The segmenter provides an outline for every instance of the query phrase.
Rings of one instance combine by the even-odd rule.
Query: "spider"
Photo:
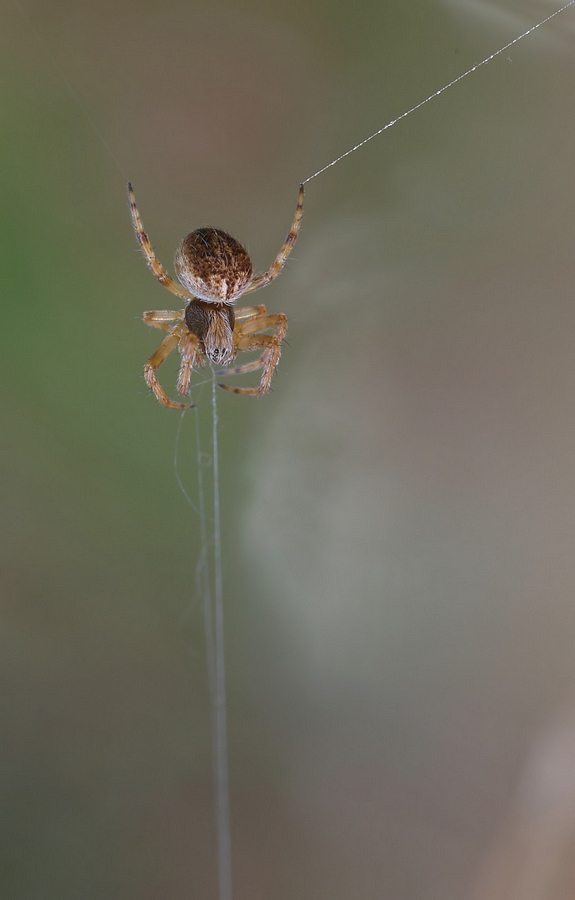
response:
[[[284,314],[268,314],[265,305],[248,306],[234,311],[234,304],[242,296],[267,285],[277,277],[292,249],[298,234],[303,211],[304,187],[300,185],[297,205],[292,225],[284,243],[268,271],[254,277],[250,256],[240,243],[224,231],[208,226],[191,232],[180,243],[175,256],[175,268],[182,287],[175,282],[156,257],[142,224],[131,183],[128,188],[133,227],[148,266],[159,283],[186,303],[184,310],[155,310],[143,312],[144,323],[169,333],[145,364],[144,377],[157,400],[166,407],[177,409],[191,408],[196,404],[172,401],[159,382],[155,371],[177,347],[181,357],[177,386],[178,393],[183,396],[188,395],[194,363],[201,366],[207,361],[228,367],[239,351],[264,350],[259,358],[229,369],[229,374],[238,375],[262,369],[258,387],[238,387],[220,383],[220,387],[237,394],[260,395],[267,393],[281,353],[281,343],[287,332],[287,320]]]

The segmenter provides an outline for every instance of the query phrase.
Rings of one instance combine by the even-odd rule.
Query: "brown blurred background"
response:
[[[222,394],[219,401],[234,888],[236,899],[564,900],[575,897],[575,353],[574,8],[308,185],[303,230],[284,274],[257,300],[289,316],[290,330],[273,393],[259,400]],[[200,524],[177,486],[173,462],[179,414],[157,406],[142,383],[142,364],[160,339],[137,320],[143,310],[171,305],[137,251],[126,204],[125,181],[130,178],[155,249],[168,268],[180,237],[203,224],[219,225],[247,244],[260,271],[278,251],[291,220],[299,181],[560,6],[542,0],[337,2],[78,2],[6,2],[1,35],[3,348],[2,429],[1,653],[2,897],[29,900],[212,898],[217,896],[209,708],[201,604],[194,587]],[[181,477],[193,493],[197,470],[191,419],[179,444]],[[209,427],[209,392],[197,390],[201,423]],[[112,151],[108,154],[78,105],[84,107]],[[174,368],[167,366],[162,381],[173,390]]]

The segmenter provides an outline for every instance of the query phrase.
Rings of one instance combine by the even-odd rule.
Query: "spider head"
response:
[[[176,252],[175,261],[176,272],[181,283],[195,297],[209,303],[226,304],[234,303],[251,282],[253,273],[252,263],[249,255],[243,246],[226,232],[205,226],[192,232],[183,239]]]

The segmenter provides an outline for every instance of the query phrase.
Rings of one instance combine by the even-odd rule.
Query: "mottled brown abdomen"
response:
[[[249,254],[238,241],[225,232],[215,228],[205,227],[189,233],[181,242],[176,252],[175,265],[179,280],[194,296],[206,302],[215,303],[233,303],[252,280],[253,268]]]

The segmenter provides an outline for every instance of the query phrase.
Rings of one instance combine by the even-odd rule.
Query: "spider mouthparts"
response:
[[[216,364],[226,364],[231,358],[231,354],[228,348],[216,348],[209,353],[209,356],[212,362]]]

